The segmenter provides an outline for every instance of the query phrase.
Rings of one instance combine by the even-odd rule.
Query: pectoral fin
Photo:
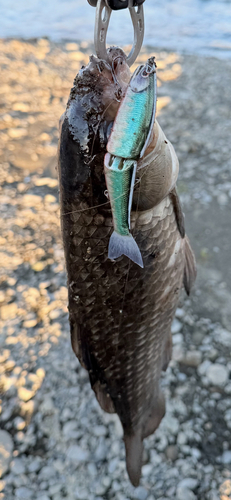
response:
[[[197,272],[195,258],[189,242],[189,240],[187,236],[185,236],[185,263],[184,276],[183,281],[186,292],[189,296],[192,287],[195,281]]]

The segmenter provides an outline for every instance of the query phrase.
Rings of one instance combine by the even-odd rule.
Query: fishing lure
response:
[[[156,65],[153,57],[148,59],[147,63],[138,67],[131,79],[125,95],[118,110],[107,145],[108,152],[105,156],[104,165],[104,170],[108,192],[112,210],[114,229],[109,242],[108,257],[112,259],[125,255],[141,267],[143,267],[143,262],[141,254],[137,244],[130,232],[130,217],[133,195],[137,165],[137,159],[142,157],[149,141],[155,118],[156,106]]]

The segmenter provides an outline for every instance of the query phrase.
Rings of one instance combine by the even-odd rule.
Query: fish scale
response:
[[[110,97],[118,107],[116,86],[107,66],[105,76],[98,72],[98,59],[92,57],[89,64],[76,79],[61,126],[59,153],[59,165],[61,222],[68,282],[69,315],[72,346],[81,363],[88,371],[92,387],[101,406],[105,411],[117,413],[123,426],[127,468],[130,479],[136,487],[139,483],[142,461],[142,440],[155,431],[164,415],[165,409],[164,399],[158,385],[162,369],[166,369],[171,356],[171,326],[183,282],[188,294],[196,275],[194,257],[184,230],[183,217],[175,188],[178,171],[178,163],[174,150],[156,121],[152,132],[153,136],[148,147],[149,153],[138,161],[137,177],[140,182],[135,186],[131,216],[131,231],[141,252],[144,265],[143,269],[123,255],[114,261],[108,260],[108,243],[113,231],[112,213],[104,195],[106,187],[103,171],[104,156],[106,152],[106,143],[102,141],[101,127],[105,138],[105,128],[111,119],[99,125],[99,116],[102,115],[104,94]],[[109,53],[118,57],[118,50],[126,70],[126,59],[119,48]],[[120,64],[116,76],[118,82],[126,73]],[[88,154],[94,149],[93,159]],[[75,116],[75,109],[81,110]]]

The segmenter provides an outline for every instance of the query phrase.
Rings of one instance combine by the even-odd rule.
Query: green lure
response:
[[[114,259],[124,254],[141,267],[143,267],[143,260],[138,246],[130,232],[130,218],[137,162],[138,158],[142,157],[148,143],[155,119],[156,103],[156,66],[153,58],[150,58],[146,64],[138,67],[131,79],[125,95],[121,103],[114,122],[107,146],[107,153],[104,160],[104,170],[109,197],[113,216],[114,230],[109,242],[108,257]]]

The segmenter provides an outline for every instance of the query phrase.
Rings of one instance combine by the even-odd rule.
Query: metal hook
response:
[[[106,46],[106,38],[112,9],[107,5],[105,0],[98,0],[96,8],[95,28],[94,37],[95,50],[97,55],[100,59],[107,60],[108,58]],[[130,67],[134,63],[139,53],[142,46],[144,34],[144,22],[143,5],[141,5],[136,8],[129,6],[129,10],[134,30],[134,39],[133,46],[127,58],[127,63]],[[131,5],[131,2],[128,3]]]

